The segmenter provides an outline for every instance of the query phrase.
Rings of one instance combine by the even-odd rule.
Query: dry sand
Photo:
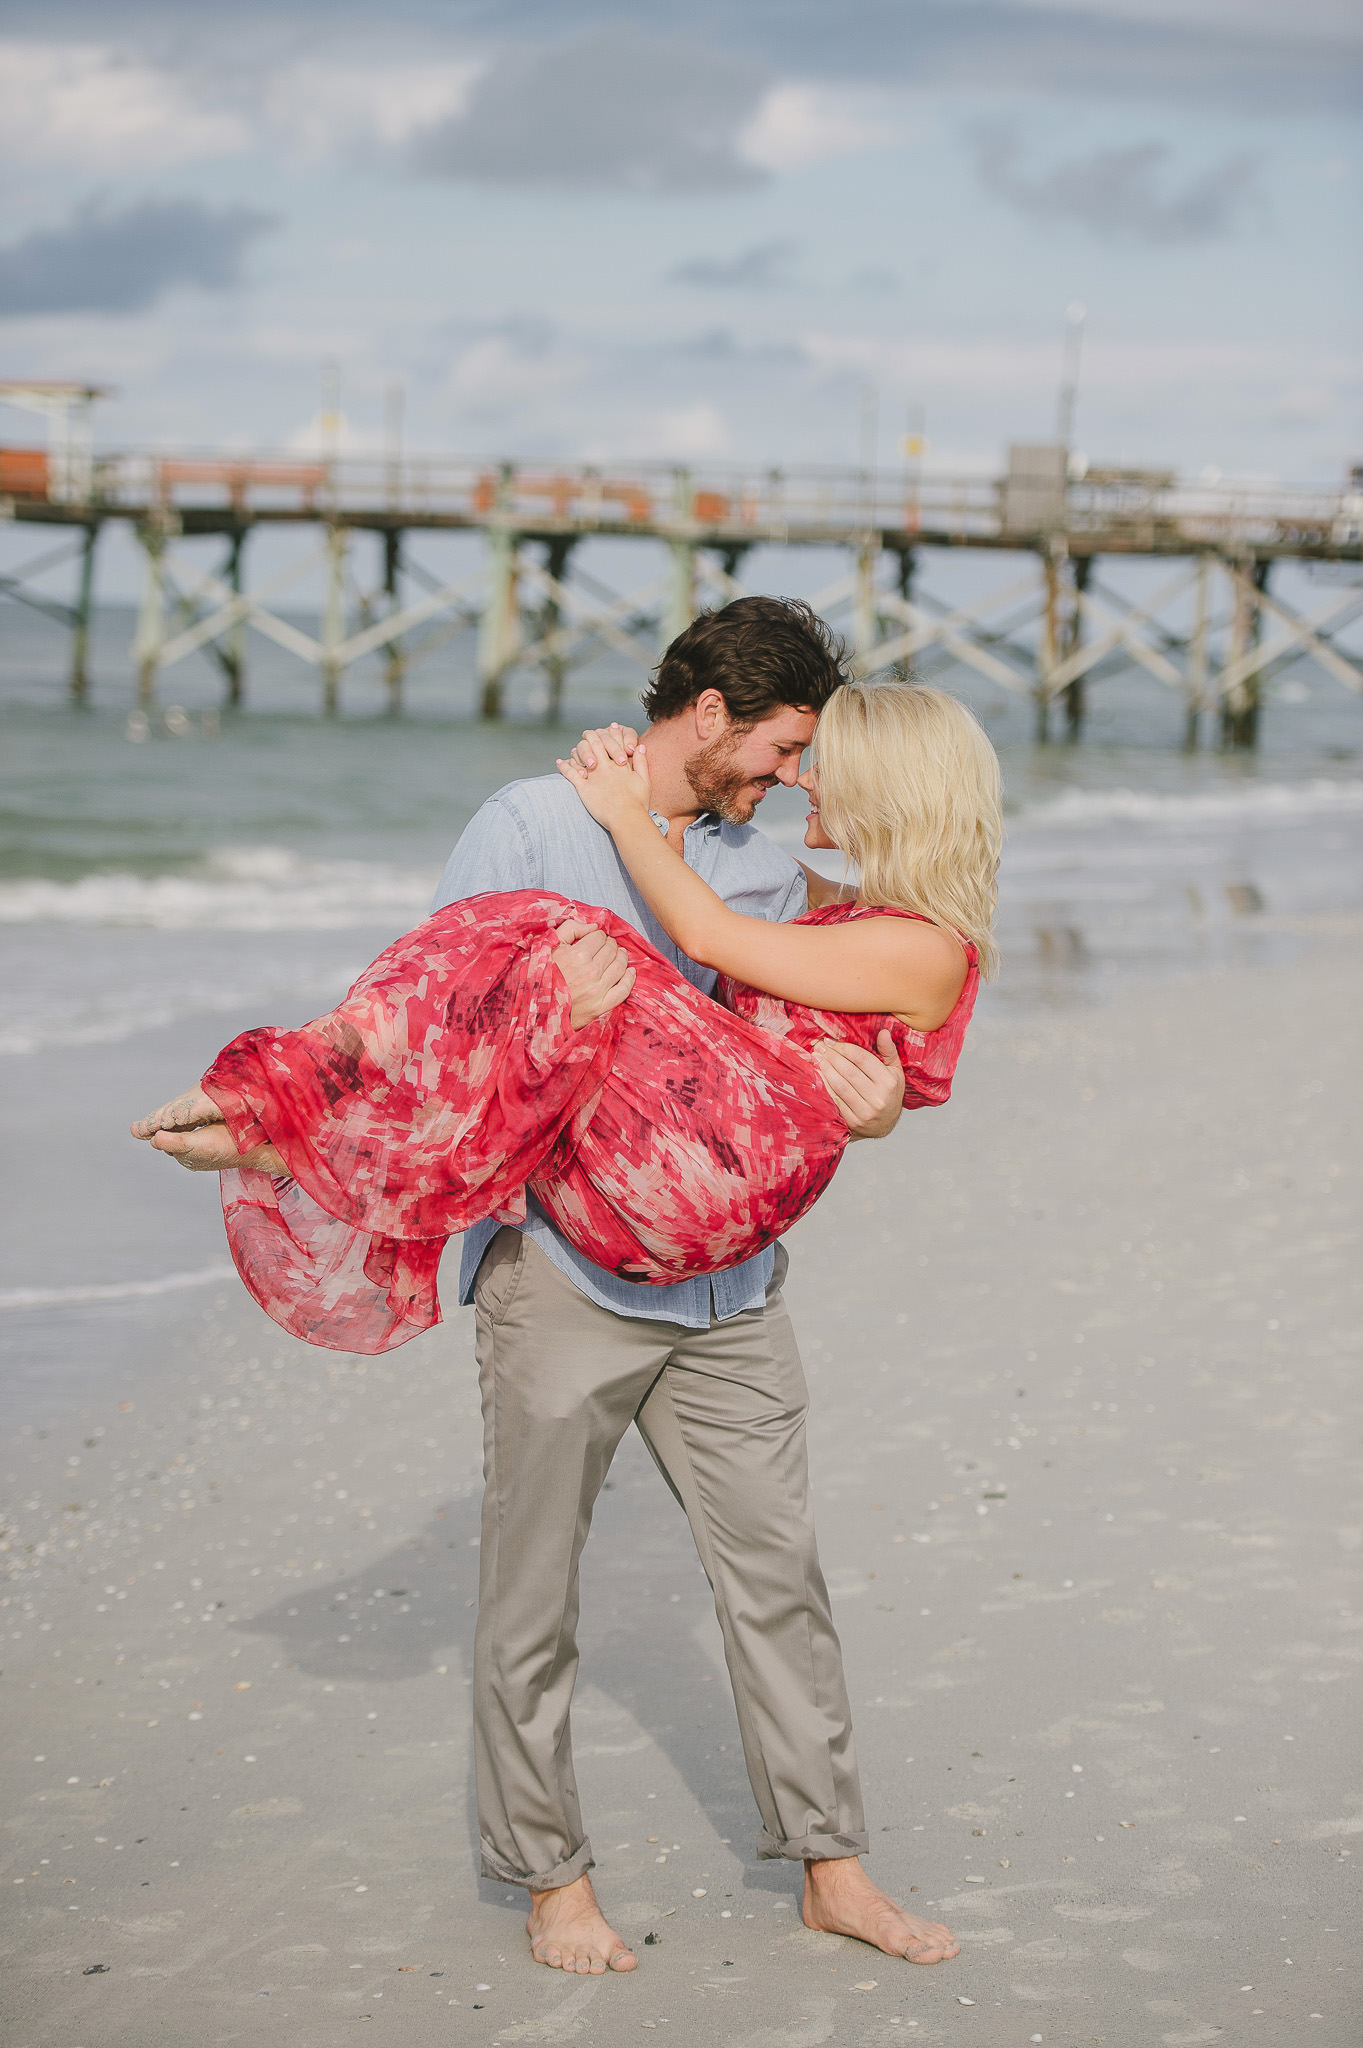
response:
[[[640,1949],[633,1977],[567,1981],[528,1961],[519,1899],[474,1877],[468,1694],[476,1567],[479,1442],[469,1318],[368,1364],[287,1341],[232,1284],[118,1306],[102,1390],[37,1421],[9,1460],[5,1695],[7,2048],[213,2048],[226,2043],[448,2042],[721,2043],[737,2048],[935,2042],[1352,2048],[1362,2034],[1356,1901],[1363,1856],[1362,1615],[1352,1607],[1362,1535],[1357,1289],[1359,928],[1341,922],[1302,937],[1293,967],[1143,987],[1106,1010],[981,1021],[951,1108],[910,1118],[891,1142],[856,1147],[830,1197],[794,1237],[790,1294],[810,1369],[821,1542],[846,1648],[878,1878],[959,1929],[960,1960],[924,1970],[800,1928],[797,1868],[762,1862],[708,1596],[682,1520],[636,1443],[621,1454],[587,1554],[577,1749],[603,1899]],[[92,1066],[76,1054],[36,1066],[35,1136],[53,1137],[41,1091]],[[212,1187],[184,1180],[184,1242],[209,1243]],[[124,1211],[166,1166],[136,1156],[112,1185]],[[60,1308],[21,1319],[58,1374]],[[168,1035],[155,1048],[166,1083],[178,1080],[189,1040]],[[99,1056],[103,1087],[132,1085],[113,1053]],[[63,1141],[48,1186],[82,1172]]]

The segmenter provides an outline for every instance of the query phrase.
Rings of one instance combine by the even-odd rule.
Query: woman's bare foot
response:
[[[535,1961],[576,1974],[603,1974],[608,1969],[619,1972],[634,1971],[638,1959],[604,1919],[588,1876],[584,1875],[572,1883],[557,1889],[531,1893],[531,1911],[526,1924]]]
[[[932,1964],[951,1959],[959,1953],[959,1945],[947,1927],[912,1916],[881,1891],[865,1873],[856,1857],[807,1862],[802,1914],[806,1927],[861,1939],[887,1953],[919,1964]]]
[[[219,1124],[182,1131],[165,1130],[156,1132],[151,1139],[152,1147],[165,1153],[190,1170],[219,1172],[231,1169],[251,1169],[275,1176],[287,1175],[287,1165],[272,1144],[266,1143],[240,1154],[225,1124]]]
[[[141,1140],[150,1140],[159,1132],[188,1131],[223,1122],[222,1111],[197,1085],[130,1126],[132,1136]]]

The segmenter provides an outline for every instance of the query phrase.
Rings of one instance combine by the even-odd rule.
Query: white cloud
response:
[[[138,57],[125,57],[110,46],[53,44],[11,40],[0,43],[0,147],[6,156],[28,163],[59,163],[94,169],[150,168],[241,151],[251,143],[250,125],[237,113],[203,104],[185,79]]]
[[[806,84],[781,84],[770,88],[738,138],[739,155],[757,167],[772,172],[796,169],[840,155],[856,153],[894,139],[895,131],[883,118],[871,112],[867,95],[832,91]]]
[[[528,349],[501,334],[482,338],[463,351],[451,366],[446,386],[449,396],[460,404],[475,410],[504,410],[560,390],[580,380],[586,365],[576,359]]]
[[[1132,405],[1173,419],[1179,404],[1196,393],[1240,396],[1273,404],[1280,418],[1306,422],[1325,417],[1339,390],[1357,383],[1357,367],[1330,345],[1312,349],[1298,342],[1215,340],[1109,342],[1091,338],[1086,342],[1079,403],[1121,408]],[[927,337],[902,342],[814,332],[801,337],[801,344],[818,369],[866,378],[888,393],[902,392],[918,401],[935,393],[956,396],[989,393],[991,400],[1007,397],[1019,405],[1047,399],[1059,389],[1060,341],[1013,343],[995,337],[974,341]]]
[[[374,427],[361,428],[355,425],[343,410],[333,414],[319,410],[288,435],[284,445],[288,452],[304,455],[323,456],[333,453],[349,456],[364,456],[383,453],[385,442],[381,429]]]
[[[358,56],[343,59],[299,61],[274,74],[265,99],[267,117],[275,132],[307,156],[318,157],[355,142],[372,142],[391,149],[403,145],[417,131],[466,111],[472,88],[485,66],[477,61],[440,59],[367,62]]]
[[[698,401],[687,406],[650,417],[632,438],[631,454],[655,455],[660,458],[693,459],[718,458],[731,452],[732,442],[725,420],[716,405],[708,401]]]

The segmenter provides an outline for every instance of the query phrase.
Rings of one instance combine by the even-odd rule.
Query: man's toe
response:
[[[637,1968],[637,1959],[633,1953],[627,1949],[622,1949],[612,1956],[610,1960],[610,1969],[619,1972],[627,1972]]]

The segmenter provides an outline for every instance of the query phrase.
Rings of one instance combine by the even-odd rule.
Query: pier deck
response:
[[[1210,716],[1224,744],[1253,745],[1264,682],[1279,664],[1308,656],[1350,689],[1363,690],[1363,667],[1335,638],[1363,609],[1363,588],[1337,589],[1307,618],[1269,589],[1274,566],[1284,561],[1363,563],[1363,492],[1181,480],[1174,472],[1076,466],[1059,444],[1019,444],[1001,477],[945,477],[909,471],[685,469],[648,462],[617,467],[444,458],[128,453],[51,462],[41,449],[0,449],[0,516],[32,526],[73,528],[81,584],[74,604],[62,605],[30,588],[50,556],[0,581],[0,594],[36,605],[72,628],[72,694],[84,695],[96,542],[109,521],[126,522],[145,552],[146,582],[136,645],[140,702],[153,705],[162,673],[200,648],[218,658],[232,705],[244,699],[246,628],[261,632],[318,670],[323,708],[335,711],[345,670],[368,655],[383,655],[391,707],[398,709],[415,633],[435,622],[475,632],[482,715],[499,716],[507,677],[527,665],[545,672],[550,717],[557,717],[567,671],[603,644],[648,668],[701,606],[742,595],[741,564],[757,546],[845,550],[849,567],[814,598],[819,609],[845,618],[857,674],[959,664],[1033,700],[1042,737],[1058,704],[1072,737],[1083,727],[1086,680],[1134,664],[1182,694],[1192,743]],[[935,600],[918,581],[924,555],[959,549],[1031,559],[997,591],[965,608]],[[615,594],[574,561],[584,541],[653,542],[656,574],[644,588]],[[443,585],[405,557],[404,536],[420,531],[481,533],[482,561],[470,575]],[[248,541],[257,529],[315,529],[299,560],[253,593],[243,575]],[[1174,572],[1152,601],[1138,607],[1104,586],[1095,570],[1104,558],[1167,558]],[[320,633],[310,635],[265,602],[320,567],[325,587]],[[351,543],[364,532],[380,538],[383,581],[373,592],[355,586]],[[176,544],[217,535],[225,545],[217,572],[207,572]]]

